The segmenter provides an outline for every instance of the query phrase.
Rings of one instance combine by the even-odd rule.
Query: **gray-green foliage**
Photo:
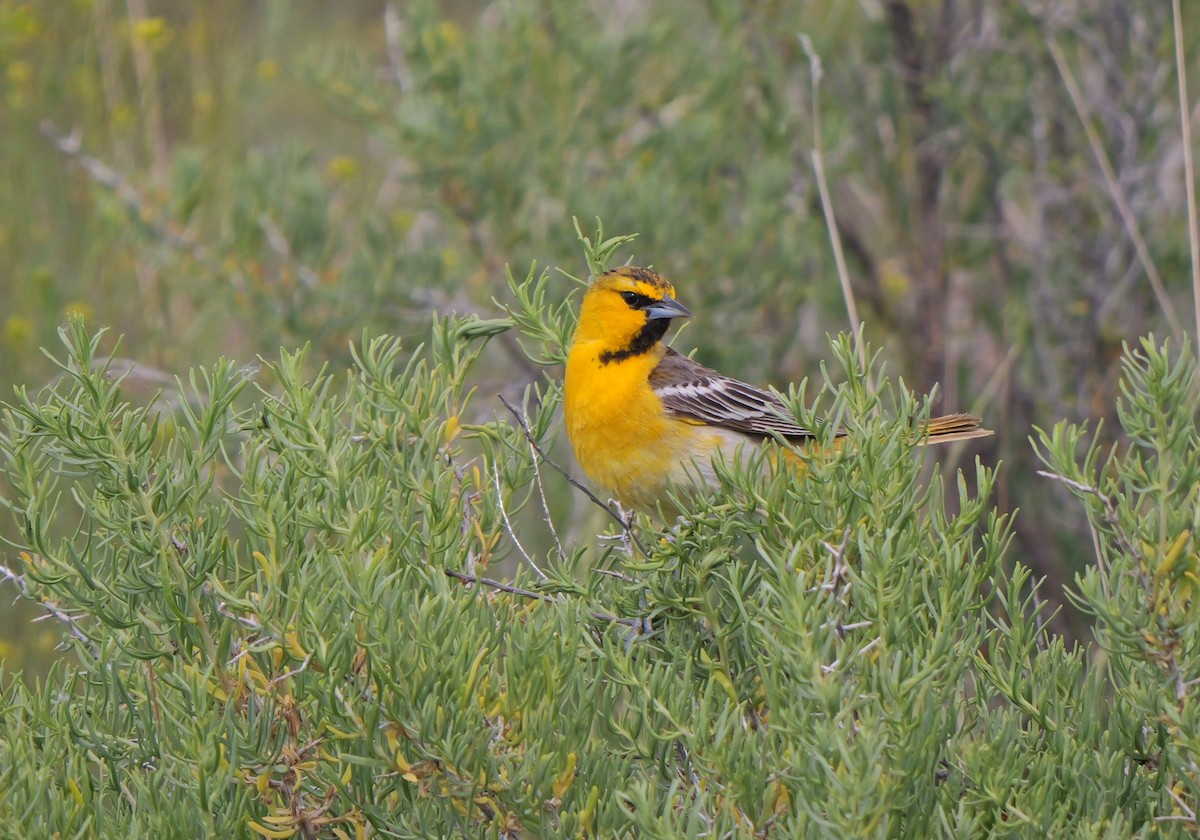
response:
[[[925,475],[907,429],[929,408],[873,371],[871,388],[848,340],[834,342],[835,369],[787,395],[798,416],[828,444],[835,424],[850,430],[854,446],[802,453],[807,474],[723,465],[720,489],[688,502],[688,515],[666,528],[645,520],[579,536],[553,529],[559,486],[537,451],[552,449],[560,393],[551,376],[512,416],[470,393],[470,368],[492,337],[516,324],[531,360],[561,360],[573,308],[551,304],[579,288],[534,269],[512,284],[511,320],[435,319],[426,345],[410,351],[391,338],[364,338],[348,373],[305,377],[305,353],[285,354],[263,374],[222,361],[149,406],[130,405],[93,335],[78,320],[64,327],[59,379],[38,395],[19,392],[4,412],[0,456],[13,492],[4,502],[23,535],[7,559],[27,596],[45,606],[75,654],[35,690],[7,679],[0,700],[0,827],[14,836],[594,836],[601,837],[1110,836],[1154,833],[1190,819],[1196,798],[1194,575],[1196,435],[1191,361],[1173,362],[1149,343],[1127,363],[1121,416],[1135,447],[1098,471],[1096,449],[1075,467],[1079,429],[1060,429],[1040,443],[1047,462],[1088,504],[1103,562],[1080,579],[1079,601],[1097,617],[1105,658],[1093,664],[1046,633],[1026,569],[1002,565],[1010,524],[989,507],[995,471],[982,465],[950,489]],[[586,249],[591,270],[602,268],[625,242],[619,237]]]
[[[1197,532],[1200,516],[1200,439],[1196,422],[1198,405],[1195,357],[1187,343],[1176,356],[1149,337],[1134,348],[1125,347],[1117,413],[1128,444],[1104,448],[1080,426],[1062,423],[1039,435],[1034,449],[1049,469],[1043,474],[1063,483],[1084,505],[1092,531],[1096,561],[1079,576],[1074,601],[1095,620],[1096,641],[1103,653],[1097,667],[1111,687],[1110,736],[1125,742],[1131,760],[1154,770],[1171,791],[1173,817],[1196,829],[1195,810],[1200,788],[1197,687],[1200,676],[1200,597]],[[1084,452],[1081,463],[1074,457],[1081,448]]]

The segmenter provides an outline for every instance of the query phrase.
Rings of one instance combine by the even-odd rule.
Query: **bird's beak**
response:
[[[661,300],[643,308],[649,320],[669,320],[677,318],[689,318],[693,315],[686,307],[668,295]]]

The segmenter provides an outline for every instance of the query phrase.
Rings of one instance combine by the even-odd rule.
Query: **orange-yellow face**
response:
[[[594,281],[584,297],[574,343],[600,341],[607,345],[607,354],[616,359],[644,353],[660,341],[673,318],[690,317],[691,313],[674,299],[675,289],[662,275],[649,269],[626,266],[606,272]]]

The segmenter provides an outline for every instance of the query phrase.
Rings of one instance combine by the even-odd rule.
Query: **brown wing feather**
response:
[[[723,428],[763,438],[779,435],[796,443],[812,439],[815,433],[796,424],[788,407],[771,393],[726,376],[703,366],[667,347],[665,356],[650,375],[649,382],[671,414],[689,421]],[[992,430],[980,428],[980,419],[967,414],[953,414],[929,419],[917,427],[917,443],[924,445],[972,439],[992,435]]]
[[[992,430],[980,428],[980,419],[969,414],[957,413],[929,419],[920,425],[918,442],[924,444],[940,444],[989,436],[993,434]]]
[[[723,375],[689,359],[668,348],[663,359],[650,375],[649,382],[671,414],[687,420],[761,437],[781,436],[794,442],[814,438],[813,433],[795,423],[787,406],[771,393]]]

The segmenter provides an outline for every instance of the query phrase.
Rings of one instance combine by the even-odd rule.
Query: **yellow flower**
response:
[[[25,85],[32,79],[33,73],[33,69],[30,63],[25,61],[17,60],[9,63],[6,72],[7,79],[10,85]]]
[[[346,155],[339,155],[330,159],[326,166],[326,175],[330,180],[342,182],[347,181],[355,177],[360,172],[360,164],[356,158]]]
[[[33,335],[33,324],[28,318],[18,315],[9,315],[4,324],[4,339],[6,344],[14,350],[27,347]]]
[[[274,59],[263,59],[258,64],[256,68],[256,73],[259,79],[263,81],[271,81],[277,78],[279,74],[279,65]]]
[[[166,46],[171,39],[172,31],[164,18],[156,17],[150,17],[134,21],[132,28],[132,34],[135,39],[142,42],[153,50],[160,50]]]
[[[75,300],[68,303],[64,309],[64,315],[68,317],[77,315],[86,321],[92,316],[93,312],[92,306],[89,302],[82,300]]]

